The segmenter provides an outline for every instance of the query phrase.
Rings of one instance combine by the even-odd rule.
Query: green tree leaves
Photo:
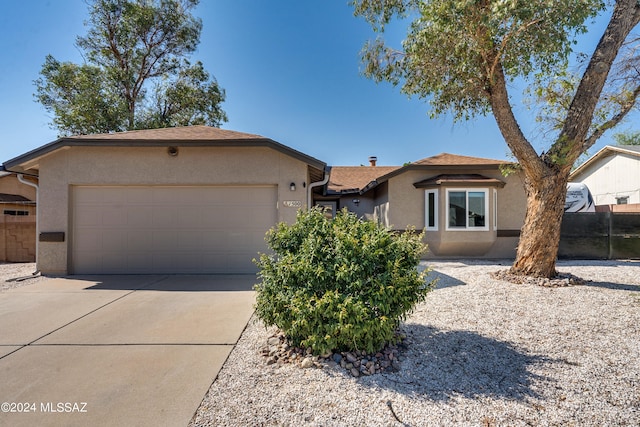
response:
[[[39,77],[35,82],[37,90],[36,97],[54,116],[53,124],[63,135],[80,134],[196,124],[218,126],[227,119],[220,105],[225,99],[224,91],[199,62],[191,66],[187,58],[198,46],[202,25],[201,21],[191,14],[191,10],[198,4],[198,0],[94,0],[89,3],[88,33],[77,38],[77,45],[83,52],[88,64],[80,65],[59,62],[51,56],[47,56]]]
[[[613,136],[617,144],[622,145],[629,145],[640,146],[640,131],[628,131],[630,132],[620,133],[614,134]]]
[[[268,233],[267,240],[274,254],[262,254],[259,260],[261,282],[256,287],[256,314],[268,325],[275,325],[282,329],[293,344],[310,348],[318,355],[331,350],[364,350],[372,353],[395,339],[396,328],[417,303],[423,301],[434,283],[425,284],[424,274],[417,271],[416,267],[426,247],[422,243],[422,236],[413,233],[395,234],[373,222],[361,221],[353,214],[343,211],[333,219],[327,219],[322,211],[316,208],[306,212],[299,212],[296,223],[291,225],[281,223]]]
[[[53,113],[53,125],[64,134],[78,134],[101,133],[126,129],[122,124],[126,122],[127,114],[127,106],[123,99],[105,77],[103,71],[98,67],[90,65],[77,65],[69,62],[61,63],[48,54],[41,70],[41,77],[35,81],[38,88],[37,100],[49,111]]]
[[[477,114],[483,115],[490,112],[490,95],[496,70],[499,66],[509,79],[529,75],[534,71],[548,73],[566,64],[575,34],[586,31],[585,20],[595,15],[604,5],[600,0],[580,0],[558,1],[541,0],[523,1],[514,0],[496,1],[455,0],[443,1],[392,1],[353,1],[357,15],[363,16],[378,29],[383,29],[395,12],[413,18],[401,50],[386,47],[381,39],[366,45],[363,51],[366,75],[377,80],[385,80],[402,85],[403,93],[430,99],[433,116],[451,111],[456,119],[467,119]]]

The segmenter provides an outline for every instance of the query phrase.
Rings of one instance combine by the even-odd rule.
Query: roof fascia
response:
[[[26,153],[9,160],[3,163],[3,166],[6,170],[11,172],[10,168],[15,168],[15,167],[34,159],[38,158],[57,150],[57,149],[61,148],[66,144],[63,144],[64,138],[59,139],[32,150]]]
[[[606,145],[595,154],[582,164],[575,169],[570,175],[569,178],[570,180],[575,179],[579,175],[585,172],[593,163],[602,158],[606,157],[615,153],[627,154],[636,157],[640,157],[640,152],[634,150],[626,149],[623,147]]]
[[[639,155],[640,153],[636,153],[631,151],[625,150],[617,150],[617,147],[606,145],[597,152],[583,163],[577,167],[574,171],[569,174],[569,180],[576,179],[576,177],[580,175],[586,171],[590,166],[598,160],[607,156],[607,152],[612,151],[610,152],[620,151],[628,153],[633,153]]]
[[[267,147],[283,153],[303,162],[320,170],[324,170],[327,165],[321,161],[284,145],[267,138],[253,139],[255,138],[222,140],[165,140],[161,139],[145,140],[134,139],[72,138],[61,138],[57,140],[28,152],[3,163],[3,167],[7,170],[49,154],[62,148],[78,146],[105,147],[167,147],[171,146],[204,147],[214,146],[219,147]]]

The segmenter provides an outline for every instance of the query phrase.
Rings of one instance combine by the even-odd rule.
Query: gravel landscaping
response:
[[[272,344],[282,344],[275,329],[267,329],[255,318],[251,320],[193,418],[189,426],[483,426],[640,426],[640,261],[560,261],[557,268],[567,278],[558,283],[529,283],[515,284],[502,280],[509,262],[457,261],[425,262],[434,269],[430,276],[439,278],[438,286],[404,323],[400,332],[407,337],[403,344],[377,355],[356,354],[333,356],[301,365],[307,356],[299,353],[294,363],[283,363],[267,351]],[[38,282],[44,278],[33,275],[35,263],[0,264],[0,292]],[[377,363],[390,367],[384,370],[369,369]]]
[[[19,287],[35,283],[45,278],[36,273],[36,263],[0,263],[0,292]]]
[[[515,284],[504,281],[494,272],[508,269],[509,262],[455,261],[428,262],[434,269],[431,276],[440,278],[438,286],[403,324],[401,333],[407,337],[397,353],[396,369],[372,375],[357,375],[335,363],[307,363],[303,369],[298,364],[274,362],[264,350],[277,331],[266,328],[253,318],[191,421],[191,426],[353,426],[357,425],[396,426],[638,426],[640,420],[640,263],[620,261],[560,261],[557,269],[568,277],[583,278],[578,284],[553,286],[528,283]],[[356,355],[358,359],[374,360],[375,355]]]

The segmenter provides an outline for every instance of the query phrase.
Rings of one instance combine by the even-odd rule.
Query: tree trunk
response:
[[[509,271],[514,274],[549,278],[554,277],[557,273],[555,269],[560,236],[560,230],[566,195],[566,188],[568,180],[568,173],[559,172],[555,175],[549,176],[542,180],[533,182],[525,178],[525,187],[527,195],[527,210],[524,224],[522,228],[515,262]]]

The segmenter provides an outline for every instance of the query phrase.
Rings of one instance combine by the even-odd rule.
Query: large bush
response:
[[[256,285],[257,296],[256,314],[267,325],[280,327],[293,345],[311,348],[316,355],[332,351],[361,350],[372,352],[379,350],[387,343],[396,341],[396,328],[416,304],[424,300],[432,285],[425,283],[424,272],[419,273],[416,268],[422,254],[426,249],[421,236],[415,233],[395,233],[373,222],[360,220],[355,215],[344,210],[333,219],[328,219],[320,209],[315,208],[305,212],[300,211],[294,224],[281,223],[269,231],[266,238],[273,254],[262,254],[257,262],[260,269],[261,283]]]

